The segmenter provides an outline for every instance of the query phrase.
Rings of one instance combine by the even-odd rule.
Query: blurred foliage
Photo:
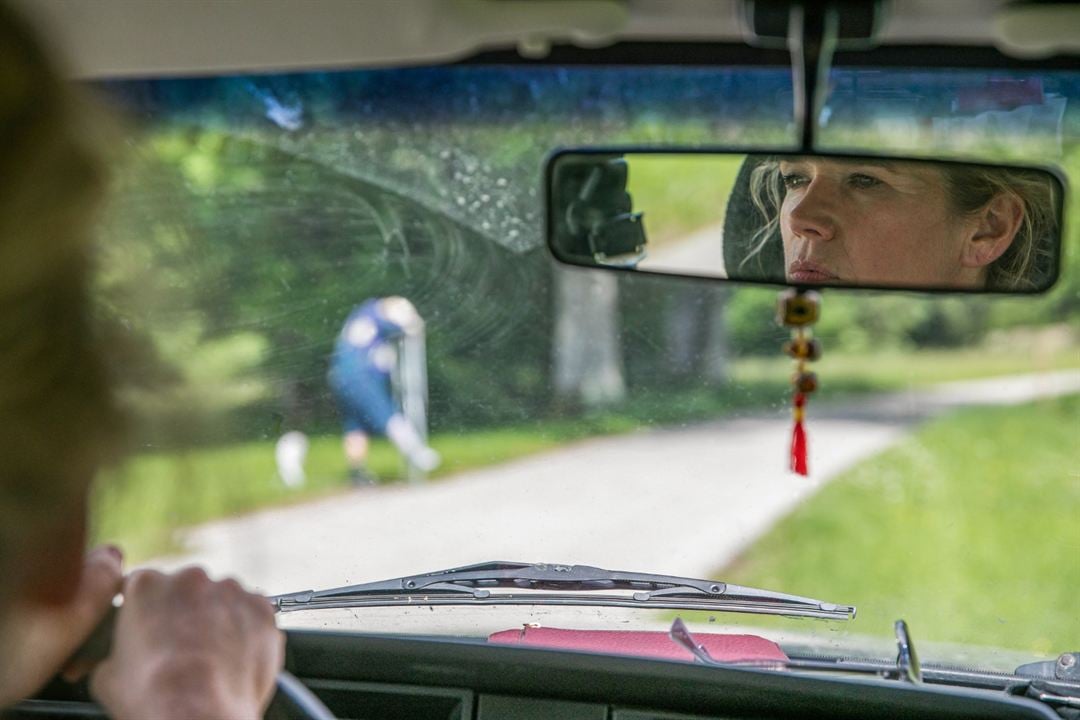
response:
[[[821,319],[813,330],[828,352],[845,352],[862,353],[903,349],[965,346],[980,343],[991,328],[1009,326],[992,318],[994,307],[981,298],[947,297],[922,297],[914,294],[829,291],[823,298]],[[782,329],[762,322],[762,317],[775,315],[776,289],[745,289],[733,294],[728,308],[732,347],[745,356],[775,354],[788,333]],[[1044,311],[1037,313],[1029,313],[1022,325],[1052,324],[1066,320],[1057,313]]]

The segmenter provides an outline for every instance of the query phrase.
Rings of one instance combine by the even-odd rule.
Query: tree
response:
[[[556,317],[552,355],[555,392],[561,399],[588,407],[596,407],[622,400],[626,393],[618,325],[618,280],[616,274],[558,266],[554,270]]]
[[[686,282],[669,294],[665,320],[665,336],[671,379],[675,381],[688,381],[713,385],[725,383],[728,379],[728,341],[723,290],[712,285]]]

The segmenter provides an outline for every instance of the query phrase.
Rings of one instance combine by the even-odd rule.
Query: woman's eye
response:
[[[882,184],[883,182],[872,176],[860,173],[855,173],[849,176],[848,181],[850,186],[860,189],[868,189]]]
[[[809,182],[808,178],[804,175],[797,173],[782,174],[782,180],[786,189],[791,189],[803,186]]]

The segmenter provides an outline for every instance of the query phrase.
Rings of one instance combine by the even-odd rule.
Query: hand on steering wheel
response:
[[[276,677],[284,662],[284,636],[275,626],[273,607],[262,597],[246,592],[235,580],[211,581],[202,569],[188,568],[170,576],[151,570],[138,571],[127,578],[123,587],[124,603],[117,615],[108,656],[91,672],[91,694],[117,719],[149,717],[166,718],[226,717],[251,718],[261,717],[274,693]]]

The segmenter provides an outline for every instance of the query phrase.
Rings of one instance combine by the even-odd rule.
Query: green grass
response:
[[[773,588],[859,606],[859,615],[850,630],[870,635],[890,633],[893,619],[905,618],[918,638],[1010,648],[1046,654],[1072,649],[1080,635],[1080,613],[1076,609],[1076,592],[1080,585],[1080,469],[1077,440],[1080,435],[1080,395],[1019,406],[969,409],[930,423],[904,442],[842,475],[787,517],[733,564],[715,575],[736,583]]]
[[[120,543],[134,561],[174,551],[176,529],[267,507],[285,505],[323,497],[347,489],[346,471],[339,436],[313,436],[306,466],[309,481],[297,490],[284,487],[275,474],[272,439],[178,452],[143,452],[132,457],[119,469],[105,473],[96,486],[93,515],[93,539]],[[515,427],[436,435],[431,442],[444,458],[432,479],[469,469],[493,465],[588,437],[628,432],[644,427],[671,426],[721,417],[734,411],[772,406],[786,402],[791,362],[778,358],[738,360],[733,369],[733,383],[721,389],[637,393],[619,407],[577,418],[545,420]],[[1022,353],[986,353],[962,351],[908,355],[840,356],[826,357],[818,369],[823,381],[822,398],[957,378],[1032,371],[1031,358]],[[385,440],[372,443],[369,465],[384,483],[403,480],[404,468],[397,453]],[[1053,356],[1052,367],[1079,366],[1076,350]]]
[[[636,154],[629,157],[628,190],[632,197],[635,211],[643,211],[645,224],[651,246],[655,248],[695,230],[722,222],[730,193],[745,155],[721,156],[698,154],[681,156]]]
[[[129,458],[122,466],[100,477],[93,496],[93,542],[114,542],[123,546],[129,559],[136,560],[177,551],[174,535],[181,528],[258,509],[306,501],[346,490],[348,482],[340,436],[312,436],[306,463],[307,483],[297,490],[284,486],[276,474],[272,439],[182,451],[145,452]],[[617,408],[570,419],[554,419],[515,427],[433,435],[432,446],[442,454],[443,462],[431,476],[432,480],[465,470],[489,466],[590,437],[628,432],[647,426],[675,424],[713,418],[741,407],[757,407],[769,399],[780,399],[786,391],[785,374],[768,381],[718,392],[678,391],[640,394]],[[404,481],[405,467],[395,449],[386,440],[373,439],[367,464],[383,484]]]
[[[130,458],[123,466],[100,477],[94,496],[93,535],[95,542],[115,542],[123,546],[129,558],[136,560],[176,550],[173,534],[180,528],[261,508],[310,500],[344,490],[349,487],[340,436],[312,437],[306,464],[307,482],[299,489],[286,488],[276,476],[273,442],[269,440],[179,452],[144,453]],[[433,438],[433,445],[445,458],[435,477],[467,469],[489,465],[547,449],[585,433],[584,427],[576,433],[572,427],[556,427],[550,432],[522,429],[496,430]],[[384,440],[373,440],[368,464],[384,483],[403,480],[404,467],[396,451]]]

